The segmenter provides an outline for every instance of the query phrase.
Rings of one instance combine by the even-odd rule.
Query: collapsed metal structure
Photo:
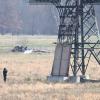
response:
[[[100,66],[100,35],[96,19],[94,5],[99,4],[100,4],[100,0],[29,0],[30,4],[42,4],[40,3],[47,4],[54,4],[56,7],[59,13],[60,21],[59,29],[58,34],[58,43],[56,44],[61,44],[70,45],[71,49],[71,51],[69,53],[72,55],[69,57],[70,63],[70,65],[69,65],[71,68],[74,76],[76,76],[79,71],[83,74],[81,75],[85,75],[89,62],[92,56],[93,56]],[[68,70],[65,76],[67,76],[69,75]],[[54,75],[52,71],[51,73],[52,77]],[[59,74],[56,75],[60,75],[60,72]],[[70,58],[71,56],[71,60]],[[60,71],[60,68],[59,69]]]

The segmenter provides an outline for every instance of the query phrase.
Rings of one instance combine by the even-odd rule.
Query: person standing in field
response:
[[[5,83],[7,79],[7,72],[8,72],[6,68],[4,68],[3,71],[3,77]]]

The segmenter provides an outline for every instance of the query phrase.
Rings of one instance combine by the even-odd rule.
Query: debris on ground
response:
[[[16,46],[10,51],[15,52],[25,52],[23,51],[27,50],[27,46],[21,46],[23,45],[19,46]]]
[[[35,53],[50,53],[50,50],[41,48],[31,48],[31,49],[26,46],[21,46],[23,45],[19,46],[16,46],[10,51],[15,52],[23,52],[25,54],[29,54],[34,52]]]
[[[50,53],[50,51],[45,49],[42,49],[37,48],[33,49],[33,52],[40,53]]]
[[[29,54],[33,52],[33,50],[31,49],[30,50],[26,50],[25,49],[24,54]]]

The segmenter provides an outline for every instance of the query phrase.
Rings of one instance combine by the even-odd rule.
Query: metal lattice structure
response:
[[[62,44],[66,43],[66,45],[71,45],[71,56],[70,65],[74,76],[76,76],[79,71],[83,74],[81,75],[85,75],[86,70],[88,66],[90,60],[92,55],[95,58],[99,65],[100,65],[100,35],[99,30],[98,28],[96,19],[95,14],[94,4],[100,4],[100,0],[30,0],[30,3],[42,3],[46,4],[51,3],[49,4],[54,4],[58,10],[60,19],[60,22],[58,34],[58,43]]]

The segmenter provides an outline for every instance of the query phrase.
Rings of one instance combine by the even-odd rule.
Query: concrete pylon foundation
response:
[[[51,75],[54,76],[68,76],[69,72],[70,59],[71,53],[71,45],[69,45],[65,43],[61,44],[59,44],[61,43],[57,44],[55,51],[54,61],[53,64]]]
[[[70,64],[71,50],[71,45],[70,45],[66,43],[60,44],[61,43],[57,44],[55,51],[55,53],[53,65],[51,75],[47,77],[47,80],[50,82],[64,82],[75,83],[86,82],[84,81],[88,79],[88,77],[86,76],[81,75],[83,76],[69,76],[69,70]]]
[[[48,76],[48,80],[50,81],[59,82],[57,81],[61,82],[65,82],[68,78],[69,70],[70,63],[71,49],[71,45],[66,44],[68,43],[62,43],[64,44],[58,43],[60,44],[57,44],[55,51],[54,61],[53,64],[52,71],[50,76]]]
[[[85,76],[81,75],[83,76],[71,76],[67,77],[63,76],[48,76],[47,78],[49,82],[62,82],[60,83],[64,82],[67,83],[65,82],[70,83],[83,83],[88,81],[89,80],[89,76],[87,76],[89,75]]]

